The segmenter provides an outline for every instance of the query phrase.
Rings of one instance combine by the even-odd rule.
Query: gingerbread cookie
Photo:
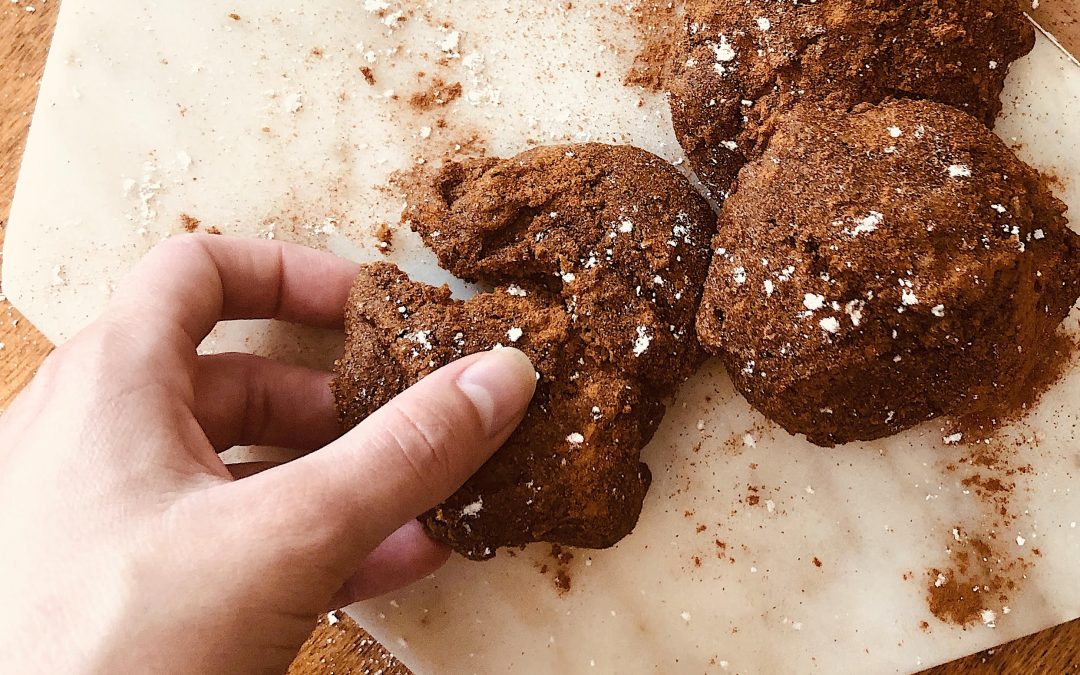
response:
[[[723,204],[712,266],[697,323],[701,342],[724,360],[739,390],[765,415],[822,446],[882,437],[940,415],[966,411],[1028,376],[1048,340],[1080,295],[1080,237],[1067,228],[1065,205],[1054,197],[1040,174],[1022,162],[976,118],[937,103],[901,100],[839,114],[803,106],[782,121],[762,156],[742,169],[738,190]]]
[[[703,360],[692,326],[709,262],[709,241],[715,230],[715,215],[686,179],[659,158],[636,148],[590,144],[539,148],[507,160],[484,159],[452,164],[413,183],[404,217],[438,255],[443,265],[463,278],[496,284],[495,289],[465,301],[451,298],[448,290],[413,282],[390,264],[364,266],[347,307],[347,350],[339,365],[335,390],[344,423],[352,427],[400,391],[455,358],[501,345],[519,348],[530,357],[539,374],[536,395],[520,427],[490,461],[449,500],[420,518],[434,536],[473,560],[491,557],[499,547],[542,541],[597,548],[610,546],[630,532],[636,523],[651,475],[638,456],[664,416],[665,401]]]

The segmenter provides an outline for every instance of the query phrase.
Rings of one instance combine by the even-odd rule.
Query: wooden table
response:
[[[59,0],[20,0],[14,3],[3,0],[0,4],[0,150],[0,245],[3,238],[22,151],[59,6]],[[1070,623],[926,672],[936,675],[959,675],[1011,673],[1080,673],[1080,620]],[[293,675],[309,675],[328,673],[368,673],[381,672],[385,675],[403,675],[409,672],[359,627],[345,616],[336,613],[334,626],[324,616],[289,671]],[[30,379],[53,346],[4,299],[0,301],[0,409],[4,408]],[[1066,7],[1050,19],[1061,35],[1080,37],[1080,27],[1072,16],[1077,10]]]

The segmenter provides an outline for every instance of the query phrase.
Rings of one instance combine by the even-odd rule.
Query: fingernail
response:
[[[507,427],[518,422],[532,398],[536,380],[534,368],[526,356],[517,349],[504,348],[483,353],[457,377],[457,385],[473,404],[479,414],[486,434],[493,437],[505,431]]]

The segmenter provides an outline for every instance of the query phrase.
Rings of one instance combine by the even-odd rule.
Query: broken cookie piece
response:
[[[902,100],[840,114],[801,107],[781,123],[764,154],[741,171],[737,189],[723,206],[712,265],[697,324],[701,342],[724,361],[739,391],[769,418],[821,445],[880,438],[940,415],[972,411],[1027,378],[1040,361],[1040,353],[1080,294],[1080,238],[1066,226],[1065,205],[1053,196],[1042,176],[1020,160],[978,120],[942,104]]]
[[[452,164],[412,181],[405,217],[436,252],[444,266],[464,278],[494,284],[497,288],[461,302],[446,290],[412,281],[390,264],[363,266],[346,309],[347,344],[334,387],[343,422],[353,427],[396,394],[438,368],[465,355],[501,346],[520,348],[533,362],[539,376],[536,393],[521,425],[499,451],[454,496],[420,518],[431,534],[471,559],[491,558],[499,547],[542,541],[592,548],[610,547],[634,529],[651,476],[639,456],[663,417],[666,401],[703,360],[692,325],[709,261],[708,243],[715,231],[715,216],[688,181],[662,160],[636,148],[593,145],[544,147],[508,160],[485,159]]]
[[[433,175],[426,175],[408,189],[408,204],[403,217],[435,253],[444,267],[465,280],[532,285],[555,290],[567,302],[579,304],[578,315],[608,314],[615,327],[629,322],[636,316],[655,316],[679,342],[687,342],[709,258],[709,239],[715,228],[715,214],[690,183],[667,162],[637,147],[590,144],[541,146],[510,159],[481,159],[449,164]],[[625,308],[614,295],[630,292],[634,299]],[[591,321],[589,331],[605,331],[605,322]],[[681,380],[689,370],[682,368],[667,379]]]
[[[782,118],[799,102],[844,112],[859,103],[878,103],[888,98],[928,99],[957,107],[991,126],[1001,109],[999,98],[1010,64],[1034,48],[1034,30],[1013,0],[833,0],[776,2],[771,0],[690,0],[687,4],[686,30],[682,48],[675,53],[670,83],[672,116],[676,133],[697,175],[719,199],[725,197],[741,165],[759,156]]]

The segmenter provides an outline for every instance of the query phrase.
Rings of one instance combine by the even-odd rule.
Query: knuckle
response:
[[[54,352],[56,368],[68,371],[73,369],[83,372],[109,368],[110,345],[122,344],[123,338],[112,322],[98,321]]]
[[[442,491],[452,473],[452,460],[454,440],[454,427],[447,419],[431,409],[422,409],[416,406],[398,405],[391,408],[391,417],[387,425],[398,451],[418,482],[425,488],[432,491]]]
[[[157,245],[158,251],[171,252],[176,251],[177,253],[191,250],[202,249],[210,236],[199,233],[181,233],[167,238]]]
[[[124,320],[113,317],[105,317],[92,324],[70,340],[53,351],[38,370],[36,379],[49,384],[54,384],[65,379],[77,379],[83,386],[95,390],[101,385],[123,379],[123,374],[144,371],[147,365],[159,365],[153,345],[146,345],[133,338],[131,329]]]
[[[67,363],[70,362],[70,350],[67,350],[65,345],[54,350],[46,357],[37,370],[31,384],[51,390],[55,384],[67,367]]]
[[[150,259],[200,259],[208,256],[211,243],[211,235],[196,233],[192,234],[184,233],[171,236],[158,244],[153,248],[148,257]]]
[[[101,384],[116,367],[115,356],[110,352],[108,332],[95,324],[85,330],[50,353],[37,370],[30,389],[42,392],[48,395],[77,396],[88,401],[91,393],[99,391]],[[75,381],[79,382],[77,388],[69,385]]]
[[[274,409],[273,398],[264,379],[260,377],[255,376],[246,378],[243,409],[242,432],[242,438],[253,439],[253,442],[261,442],[274,415]]]

